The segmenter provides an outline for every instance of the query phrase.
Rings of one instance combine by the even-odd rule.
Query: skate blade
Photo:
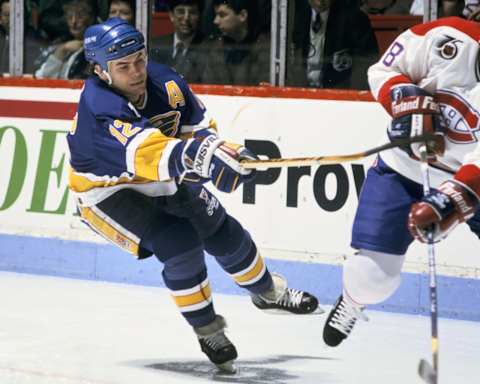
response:
[[[237,369],[233,361],[232,359],[232,361],[228,361],[224,363],[220,364],[216,364],[217,368],[223,373],[233,374],[237,373]]]
[[[320,315],[325,313],[325,310],[319,306],[312,312],[304,314],[293,313],[288,311],[289,310],[281,309],[276,309],[272,308],[266,309],[262,309],[262,312],[275,315],[294,315],[303,316],[316,315]]]

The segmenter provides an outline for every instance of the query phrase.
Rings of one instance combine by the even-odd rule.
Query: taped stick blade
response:
[[[421,359],[418,368],[418,373],[419,375],[426,383],[431,384],[437,384],[437,374],[436,372],[430,363],[424,359]]]

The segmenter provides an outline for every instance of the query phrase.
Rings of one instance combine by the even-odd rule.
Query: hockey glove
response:
[[[181,153],[180,162],[176,160],[176,167],[178,170],[196,173],[200,177],[210,179],[217,189],[224,192],[230,193],[234,191],[244,182],[249,181],[255,177],[255,172],[241,167],[240,161],[246,159],[258,159],[253,153],[241,145],[231,143],[227,143],[219,139],[214,135],[210,135],[201,141],[194,139],[190,139],[181,143]]]
[[[410,211],[408,221],[408,228],[413,237],[423,243],[428,243],[428,231],[433,230],[433,241],[438,242],[444,238],[460,223],[464,222],[473,216],[479,205],[479,198],[473,190],[464,184],[457,180],[450,180],[445,182],[439,187],[438,191],[433,192],[426,196],[418,203],[413,204]]]
[[[413,85],[397,86],[391,90],[392,108],[392,121],[388,128],[388,135],[391,142],[394,143],[399,139],[405,139],[429,133],[435,133],[435,138],[427,143],[428,151],[430,160],[435,160],[435,155],[442,155],[445,149],[444,135],[445,129],[445,125],[438,105],[430,94],[418,86]],[[401,148],[413,157],[420,158],[419,148],[424,143],[413,143],[408,146]]]
[[[179,180],[183,184],[196,188],[201,186],[210,180],[209,178],[203,177],[194,172],[185,172]],[[208,136],[213,136],[213,138],[217,138],[217,130],[215,126],[210,126],[206,128],[196,129],[192,131],[192,137],[198,141],[204,141]]]

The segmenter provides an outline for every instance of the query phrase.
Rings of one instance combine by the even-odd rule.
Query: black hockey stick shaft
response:
[[[438,360],[438,301],[436,277],[436,271],[435,248],[433,240],[433,230],[428,230],[428,253],[429,275],[430,310],[431,326],[431,344],[433,367],[424,359],[421,360],[418,368],[419,374],[426,383],[433,384],[438,384],[438,368],[439,370]],[[430,193],[430,189],[429,167],[427,157],[427,150],[426,145],[421,147],[421,167],[423,182],[423,191],[425,196]]]
[[[333,155],[313,157],[285,158],[279,158],[255,160],[241,160],[241,166],[246,169],[269,168],[274,168],[300,166],[306,166],[328,164],[334,164],[344,162],[348,162],[362,159],[371,155],[379,153],[383,151],[398,147],[407,146],[413,143],[422,142],[427,142],[433,140],[434,136],[433,134],[425,134],[409,138],[399,139],[394,142],[390,142],[361,152],[344,155]]]

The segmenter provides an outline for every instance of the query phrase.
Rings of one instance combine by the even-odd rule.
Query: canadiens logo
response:
[[[440,90],[435,93],[435,99],[440,105],[441,112],[447,126],[447,138],[452,142],[459,144],[470,144],[478,141],[476,134],[480,129],[479,125],[480,121],[480,115],[478,111],[470,105],[467,101],[457,94],[449,91]]]

